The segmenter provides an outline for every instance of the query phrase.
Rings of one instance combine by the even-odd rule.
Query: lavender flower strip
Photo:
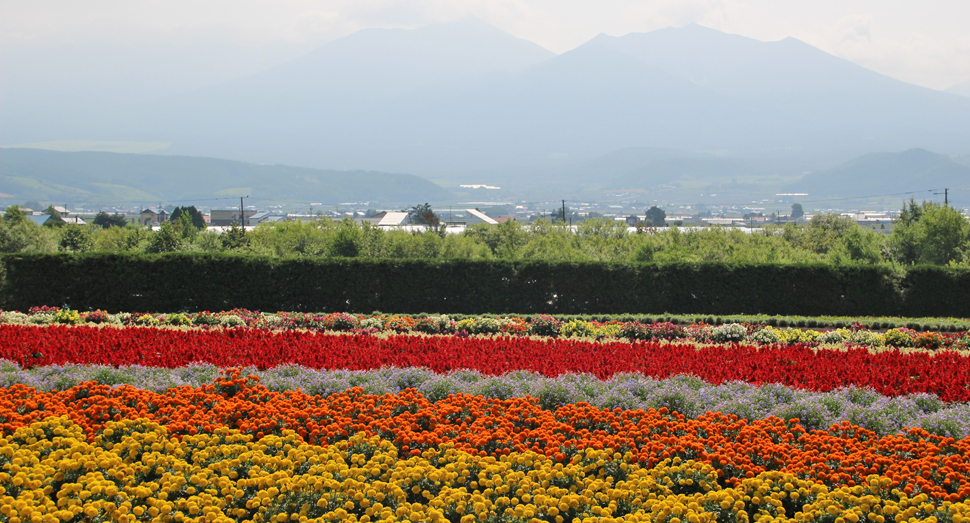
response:
[[[798,418],[807,430],[826,429],[845,420],[882,435],[899,433],[908,428],[922,428],[933,434],[960,439],[970,435],[970,403],[944,403],[936,395],[924,393],[888,398],[870,389],[849,387],[823,393],[794,389],[779,384],[753,385],[737,381],[713,386],[694,376],[679,376],[660,380],[637,374],[622,374],[605,381],[588,374],[569,374],[551,378],[520,370],[493,378],[468,369],[440,375],[424,368],[386,368],[368,371],[316,370],[294,365],[285,365],[263,371],[246,368],[245,373],[259,376],[266,387],[274,391],[300,390],[309,394],[328,395],[361,386],[367,394],[393,394],[408,388],[415,388],[431,401],[437,401],[451,394],[462,393],[500,399],[530,396],[536,398],[544,408],[553,409],[562,404],[585,402],[601,408],[644,409],[665,407],[691,418],[710,412],[733,414],[745,419],[756,420],[773,416],[785,419]],[[133,366],[117,368],[97,365],[48,366],[23,369],[13,362],[0,360],[0,387],[22,384],[44,391],[68,389],[84,381],[95,381],[111,385],[128,385],[159,393],[178,386],[198,387],[213,382],[221,369],[211,364],[196,364],[174,369]]]

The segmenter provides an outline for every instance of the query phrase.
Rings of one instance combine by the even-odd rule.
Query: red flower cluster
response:
[[[363,335],[330,335],[296,331],[235,330],[180,330],[147,328],[43,327],[0,325],[0,357],[27,366],[77,363],[81,364],[132,365],[173,368],[202,361],[224,367],[251,366],[262,369],[289,363],[315,368],[362,370],[386,367],[425,367],[439,373],[460,369],[475,369],[492,376],[523,369],[554,377],[566,373],[588,373],[605,380],[617,373],[638,372],[658,378],[690,373],[714,384],[735,380],[753,383],[777,383],[821,392],[848,385],[872,388],[882,394],[892,396],[921,392],[935,393],[945,401],[970,401],[970,358],[951,351],[906,354],[893,351],[874,353],[857,347],[846,351],[816,350],[803,346],[786,347],[734,345],[697,347],[692,345],[639,342],[598,343],[568,339],[534,339],[515,337],[465,338],[450,336],[390,336],[385,338]]]

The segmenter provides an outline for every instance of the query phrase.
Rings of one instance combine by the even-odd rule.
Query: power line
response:
[[[925,190],[911,191],[896,193],[889,193],[873,195],[853,197],[834,198],[813,200],[802,200],[802,203],[810,203],[834,201],[858,200],[863,199],[891,196],[907,195],[918,194],[928,192],[933,192],[941,189],[927,189]]]

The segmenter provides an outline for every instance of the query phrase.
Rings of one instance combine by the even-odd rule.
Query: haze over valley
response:
[[[0,190],[11,202],[31,198],[94,203],[128,197],[143,200],[214,197],[243,192],[267,199],[310,199],[318,201],[448,202],[486,197],[497,201],[541,198],[634,199],[644,202],[742,202],[792,192],[823,198],[893,194],[947,187],[970,186],[970,82],[939,91],[897,80],[828,53],[795,38],[764,42],[695,24],[616,36],[601,34],[560,55],[473,17],[410,29],[364,29],[317,46],[305,43],[256,47],[192,44],[180,48],[8,47],[0,54],[0,90]],[[492,192],[462,190],[468,183],[502,187]]]

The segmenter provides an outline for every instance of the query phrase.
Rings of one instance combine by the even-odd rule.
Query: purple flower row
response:
[[[394,393],[413,387],[433,402],[458,392],[500,399],[530,396],[536,398],[543,407],[551,409],[563,404],[585,402],[603,408],[644,409],[665,407],[689,417],[696,417],[708,411],[733,414],[752,420],[773,416],[786,419],[799,418],[806,429],[826,429],[842,421],[848,421],[882,435],[900,433],[904,428],[919,427],[937,435],[959,439],[970,435],[970,404],[942,402],[936,395],[922,393],[890,398],[868,389],[849,387],[823,393],[795,389],[776,384],[755,385],[739,382],[711,385],[693,376],[681,376],[660,380],[636,374],[618,375],[604,382],[591,375],[572,374],[551,378],[523,371],[492,377],[468,370],[439,374],[420,368],[387,368],[369,371],[315,370],[293,365],[286,365],[263,371],[245,369],[246,373],[258,375],[266,387],[275,391],[301,390],[305,393],[327,395],[360,386],[368,394]],[[48,366],[25,369],[4,360],[0,365],[0,386],[5,387],[19,383],[41,390],[65,390],[87,380],[112,385],[127,385],[158,392],[181,386],[196,387],[211,383],[218,376],[219,368],[209,364],[195,364],[175,369],[134,366],[117,368],[97,365]]]

